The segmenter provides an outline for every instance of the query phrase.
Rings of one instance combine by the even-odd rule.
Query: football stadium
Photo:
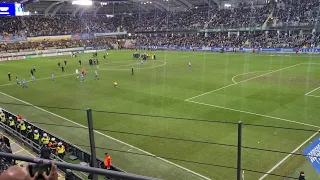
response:
[[[0,180],[32,180],[36,179],[55,180],[151,179],[186,180],[202,179],[223,180],[281,180],[285,179],[316,180],[320,177],[320,111],[320,25],[320,2],[315,0],[93,0],[4,0],[0,6]]]

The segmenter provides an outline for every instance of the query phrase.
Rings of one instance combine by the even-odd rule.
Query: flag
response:
[[[244,44],[247,45],[249,45],[249,40],[246,40]]]

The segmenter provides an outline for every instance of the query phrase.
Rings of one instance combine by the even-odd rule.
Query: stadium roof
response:
[[[31,13],[42,14],[52,15],[59,14],[71,14],[75,15],[92,14],[111,14],[130,13],[143,12],[155,10],[166,11],[178,11],[204,6],[217,6],[221,5],[223,0],[104,0],[94,1],[94,5],[90,6],[86,6],[72,5],[72,0],[22,0],[23,4],[24,2],[25,11],[30,11]],[[5,2],[11,2],[15,0],[8,0]]]

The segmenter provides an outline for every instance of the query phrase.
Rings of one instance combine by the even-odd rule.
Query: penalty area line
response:
[[[190,173],[200,177],[207,180],[211,180],[211,179],[205,176],[195,172],[189,169],[174,163],[170,161],[165,159],[146,151],[132,145],[124,142],[115,138],[105,134],[98,131],[94,130],[94,132],[110,139],[120,143],[129,147],[133,149],[135,149],[146,154],[163,161],[177,167],[186,171]],[[22,100],[14,97],[2,92],[0,92],[0,94],[1,94],[10,98],[14,99],[23,103],[31,106],[42,111],[57,117],[62,119],[79,126],[85,128],[89,128],[85,126],[75,122],[71,120],[61,116],[54,113],[41,108],[33,105],[32,104]]]
[[[237,75],[232,78],[233,83],[237,84],[238,82],[237,83],[234,79],[239,76],[249,74],[260,72],[270,72],[268,71],[252,71],[254,72],[250,72],[242,73]],[[241,81],[240,80],[240,82],[241,82]]]
[[[307,96],[313,92],[314,92],[319,89],[320,89],[320,87],[317,88],[305,94]]]
[[[310,124],[300,122],[286,119],[272,116],[260,114],[258,113],[251,112],[240,110],[224,107],[210,104],[209,104],[193,101],[188,100],[187,102],[189,102],[202,105],[214,107],[227,110],[239,112],[253,115],[264,117],[275,119],[282,121],[284,121],[297,124],[313,127],[318,128],[320,129],[320,126],[318,126]]]

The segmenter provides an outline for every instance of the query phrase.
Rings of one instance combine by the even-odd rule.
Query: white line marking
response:
[[[156,61],[164,63],[156,66],[148,67],[139,67],[134,69],[139,69],[137,70],[142,69],[150,69],[164,66],[167,64],[165,63],[167,62],[158,60]],[[125,71],[130,70],[130,68],[128,69],[110,69],[106,68],[105,70],[103,67],[103,70],[117,71],[121,71],[124,70],[122,71],[127,70]]]
[[[299,124],[312,127],[319,128],[320,130],[320,126],[318,126],[310,124],[300,122],[286,119],[283,118],[275,117],[267,115],[260,114],[246,111],[234,109],[220,106],[209,104],[193,101],[189,101],[191,100],[187,101],[188,102],[194,103],[197,104],[209,106],[227,110],[239,112],[253,115],[264,117],[275,119],[279,120],[293,123],[298,124]]]
[[[203,96],[204,95],[209,94],[213,92],[220,91],[218,90],[224,89],[228,87],[230,87],[236,85],[240,83],[246,82],[250,80],[254,79],[270,74],[286,69],[294,67],[302,64],[303,63],[298,63],[300,64],[297,64],[283,68],[276,70],[266,73],[265,73],[261,75],[257,76],[241,81],[236,84],[231,84],[217,89],[201,94],[190,98],[185,100],[186,101],[192,100],[192,99]]]
[[[267,172],[268,174],[264,174],[259,180],[263,180],[264,178],[268,176],[269,173],[273,172],[277,167],[278,167],[285,161],[294,153],[295,153],[303,146],[307,143],[319,133],[320,132],[317,132],[314,134],[305,141],[295,149],[283,159],[279,162]]]
[[[305,95],[307,96],[320,98],[320,96],[312,95]]]
[[[232,80],[236,85],[237,83],[234,79],[237,77],[242,75],[255,73],[260,72],[270,72],[268,71],[255,71],[251,72],[248,72],[240,74],[237,75],[232,78]]]
[[[317,88],[305,94],[306,95],[310,94],[315,91],[319,89],[320,89],[320,87]]]
[[[115,141],[130,147],[137,150],[154,157],[170,164],[177,167],[182,169],[188,172],[198,176],[204,179],[211,180],[211,179],[207,177],[193,171],[184,167],[167,160],[163,158],[157,156],[153,154],[143,150],[139,148],[129,144],[117,139],[102,133],[98,131],[94,130],[94,132]],[[51,112],[36,106],[32,105],[32,104],[22,100],[9,95],[2,92],[0,92],[0,94],[11,98],[26,104],[34,107],[35,108],[50,114],[60,118],[69,122],[77,125],[81,127],[88,128],[85,126],[80,124],[66,118]]]

